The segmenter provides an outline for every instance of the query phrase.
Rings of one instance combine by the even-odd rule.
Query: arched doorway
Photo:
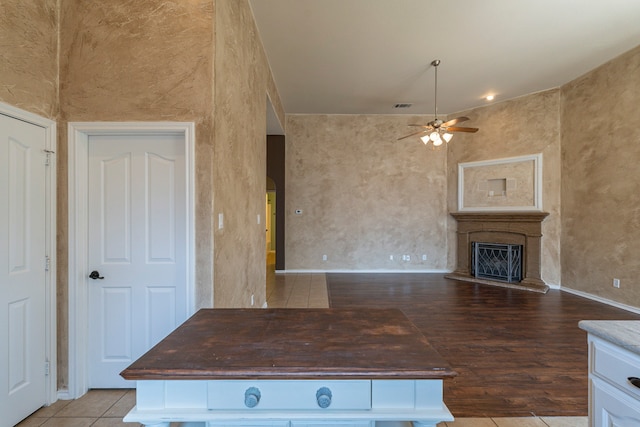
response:
[[[273,188],[273,193],[272,215],[269,216],[272,221],[273,234],[271,237],[271,241],[275,249],[275,271],[285,271],[285,194],[286,189],[285,176],[285,137],[282,135],[267,135],[267,170],[266,178],[267,182],[266,187],[268,194]]]

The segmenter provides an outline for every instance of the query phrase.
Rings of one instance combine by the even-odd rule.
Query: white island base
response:
[[[174,423],[181,423],[185,427],[205,426],[210,427],[234,426],[261,427],[325,427],[329,426],[372,427],[383,427],[407,425],[412,422],[414,426],[434,427],[441,421],[453,421],[453,417],[443,401],[443,380],[179,380],[144,380],[137,383],[137,404],[124,419],[125,422],[137,422],[150,427],[168,427]],[[325,408],[320,407],[318,390],[329,390],[329,405]],[[254,393],[258,390],[258,402],[252,407],[247,407],[247,390]]]

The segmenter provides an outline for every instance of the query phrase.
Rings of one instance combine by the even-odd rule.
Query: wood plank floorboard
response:
[[[400,308],[428,339],[432,345],[459,374],[455,379],[445,381],[444,399],[454,417],[586,416],[588,412],[587,350],[586,333],[577,327],[582,319],[602,320],[640,320],[639,315],[558,290],[552,290],[544,294],[445,279],[442,274],[423,274],[419,273],[391,274],[329,273],[326,277],[330,308],[363,307]]]

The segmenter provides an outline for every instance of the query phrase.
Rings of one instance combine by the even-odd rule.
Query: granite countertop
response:
[[[579,327],[584,330],[593,335],[622,347],[637,354],[640,354],[640,320],[628,320],[624,321],[618,320],[584,320],[579,322]]]

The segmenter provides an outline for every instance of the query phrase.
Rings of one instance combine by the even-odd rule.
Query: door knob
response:
[[[89,278],[94,279],[92,280],[100,279],[104,279],[104,277],[100,276],[100,274],[99,272],[94,270],[90,273]]]

